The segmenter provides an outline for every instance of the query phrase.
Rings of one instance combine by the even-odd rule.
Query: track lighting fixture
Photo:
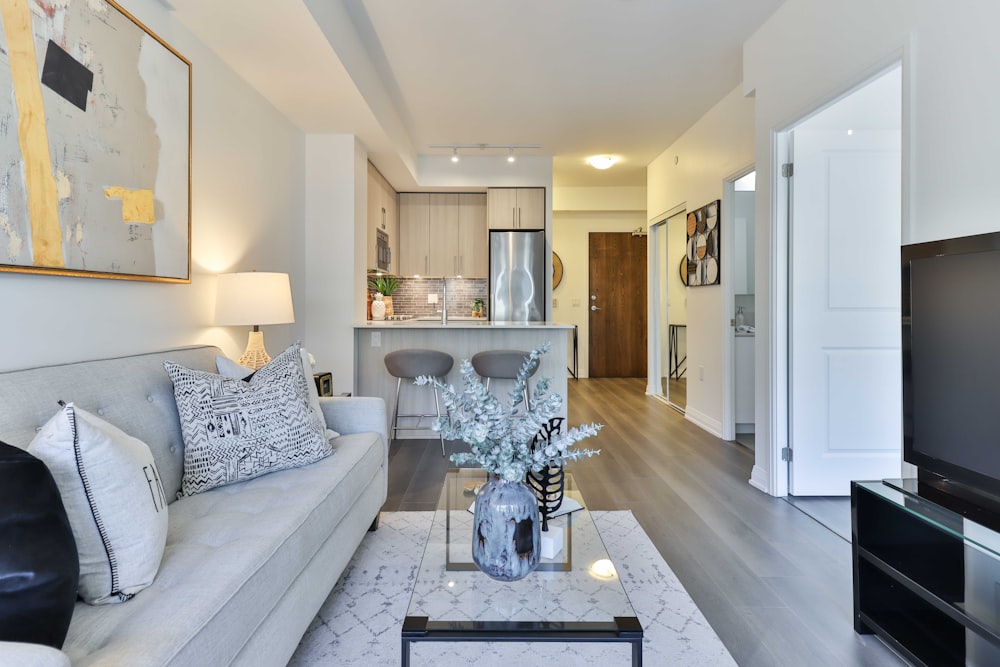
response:
[[[540,149],[542,145],[536,144],[496,144],[479,143],[475,144],[440,144],[430,145],[429,148],[446,149],[452,150],[451,161],[454,163],[460,162],[459,149],[478,149],[484,152],[489,149],[496,150],[501,150],[505,149],[507,152],[507,160],[510,164],[516,161],[516,157],[514,153],[515,149]]]

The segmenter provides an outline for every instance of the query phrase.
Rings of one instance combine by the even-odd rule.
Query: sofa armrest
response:
[[[70,667],[71,663],[67,655],[63,652],[49,646],[28,643],[0,641],[0,665],[16,665],[20,667]]]
[[[380,433],[383,443],[388,444],[386,409],[384,399],[376,397],[320,397],[320,405],[329,428],[343,434],[370,432]]]

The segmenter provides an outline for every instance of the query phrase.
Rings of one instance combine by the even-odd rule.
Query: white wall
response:
[[[367,152],[353,135],[311,135],[306,138],[305,237],[305,274],[308,317],[305,329],[305,344],[316,360],[316,372],[332,372],[335,393],[352,391],[354,384],[354,340],[352,324],[365,320],[366,299],[367,217]]]
[[[218,344],[229,354],[238,356],[246,345],[248,327],[213,328],[216,274],[227,271],[256,269],[291,273],[297,324],[264,328],[269,352],[277,352],[297,337],[305,320],[304,279],[298,268],[304,259],[303,211],[304,139],[301,133],[230,70],[211,51],[171,17],[161,3],[150,0],[123,0],[121,5],[193,63],[192,227],[193,273],[191,285],[0,273],[0,299],[4,314],[0,335],[0,370],[119,355],[200,343]]]
[[[554,218],[554,234],[553,249],[561,258],[564,268],[563,280],[553,292],[554,306],[551,320],[563,323],[576,324],[578,328],[578,352],[579,364],[578,377],[588,378],[589,372],[589,232],[630,232],[640,227],[646,229],[645,213],[640,211],[556,211]]]
[[[754,101],[736,88],[725,97],[672,145],[657,157],[647,168],[647,205],[649,221],[657,221],[678,207],[695,209],[722,197],[724,180],[738,174],[754,163]],[[723,290],[721,285],[696,287],[687,289],[687,397],[686,418],[719,437],[722,433],[724,388],[728,313],[732,304],[723,303]],[[732,240],[722,237],[721,252],[725,253]],[[723,267],[722,281],[730,279]]]
[[[982,83],[993,78],[1000,51],[994,28],[1000,23],[1000,5],[993,0],[968,0],[959,4],[925,0],[788,0],[744,46],[744,89],[756,99],[757,207],[756,272],[756,366],[757,370],[756,459],[752,483],[769,493],[784,495],[787,481],[775,454],[786,443],[783,329],[784,323],[774,305],[784,299],[779,276],[773,271],[772,254],[782,250],[775,203],[781,201],[772,171],[782,156],[774,154],[775,134],[859,84],[900,58],[903,64],[903,242],[923,241],[999,230],[1000,190],[993,186],[1000,178],[1000,161],[995,160],[994,147],[1000,144],[1000,89]]]

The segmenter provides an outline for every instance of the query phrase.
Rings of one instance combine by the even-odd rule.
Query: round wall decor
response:
[[[561,283],[563,276],[563,264],[559,256],[553,251],[552,256],[553,275],[552,278],[552,289],[554,289]]]

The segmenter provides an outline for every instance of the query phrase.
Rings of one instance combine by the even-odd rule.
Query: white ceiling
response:
[[[289,0],[160,0],[175,11],[177,18],[305,132],[353,132],[366,144],[375,163],[397,188],[412,186],[416,154],[451,154],[449,149],[430,149],[433,144],[541,144],[525,154],[553,156],[556,186],[645,185],[645,167],[740,81],[742,44],[784,0]],[[610,170],[598,171],[584,164],[584,157],[600,153],[616,154],[622,161]]]

